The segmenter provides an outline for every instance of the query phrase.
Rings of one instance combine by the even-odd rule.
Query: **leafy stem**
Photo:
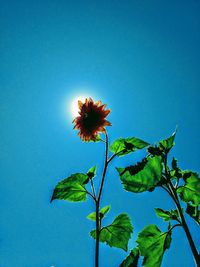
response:
[[[105,129],[106,142],[105,140],[105,153],[104,166],[102,176],[100,187],[99,193],[97,199],[98,204],[100,201],[103,187],[106,173],[108,164],[108,135]]]
[[[178,224],[176,224],[171,227],[168,231],[169,234],[175,227],[183,226],[180,224],[180,223]]]
[[[183,213],[178,197],[176,191],[171,182],[169,182],[169,186],[171,189],[177,201],[176,202],[176,206],[179,213],[181,219],[181,223],[183,228],[185,232],[189,243],[195,260],[196,264],[196,266],[200,266],[200,255],[199,255],[194,242],[192,237],[188,226]]]
[[[126,150],[124,149],[116,153],[112,154],[112,156],[106,161],[109,163],[117,156],[121,153],[122,153]]]
[[[102,194],[104,184],[107,170],[109,163],[117,156],[121,153],[124,152],[126,152],[126,149],[124,148],[117,152],[114,152],[110,157],[108,156],[109,144],[108,135],[106,131],[104,129],[105,139],[106,140],[100,139],[105,145],[104,164],[101,178],[100,183],[99,191],[97,192],[96,193],[95,188],[92,177],[89,177],[90,182],[91,186],[91,192],[88,192],[86,189],[86,193],[90,195],[93,199],[95,203],[95,213],[96,229],[95,240],[96,238],[95,251],[95,267],[99,267],[99,248],[100,236],[101,230],[104,228],[101,228],[102,215],[100,209],[100,205]]]
[[[102,194],[103,187],[105,179],[107,169],[109,162],[114,158],[114,154],[108,161],[108,148],[109,144],[108,139],[108,135],[105,129],[105,135],[106,139],[104,143],[105,143],[105,151],[104,162],[104,166],[101,180],[99,192],[97,198],[95,194],[96,210],[96,242],[95,259],[95,267],[98,267],[99,265],[99,244],[101,225],[101,219],[99,215],[100,215],[99,209],[100,205],[100,202]]]
[[[95,202],[96,202],[96,198],[95,195],[91,194],[89,191],[85,190],[86,193],[92,197]],[[79,191],[80,193],[80,190]],[[83,192],[84,192],[84,191],[83,190]]]
[[[95,254],[95,267],[98,267],[99,265],[99,243],[100,231],[100,227],[99,212],[99,203],[100,202],[96,201],[96,239]]]
[[[167,154],[166,154],[163,159],[164,161],[164,165],[166,181],[167,181],[166,186],[167,186],[167,190],[166,190],[174,201],[176,205],[179,215],[181,222],[181,226],[182,226],[184,230],[191,248],[196,264],[197,267],[199,267],[200,265],[200,255],[199,255],[194,242],[187,224],[182,210],[178,196],[176,191],[176,187],[173,184],[170,179],[171,178],[167,168]]]

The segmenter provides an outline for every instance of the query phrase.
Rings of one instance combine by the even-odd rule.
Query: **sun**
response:
[[[78,103],[79,99],[80,101],[85,102],[85,98],[86,100],[87,96],[82,96],[84,95],[80,96],[79,96],[73,99],[71,103],[71,108],[70,106],[71,113],[73,117],[77,117],[79,115],[78,110],[79,112]]]

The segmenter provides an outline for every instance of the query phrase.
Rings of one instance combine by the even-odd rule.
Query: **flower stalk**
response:
[[[101,222],[100,214],[99,210],[101,197],[102,196],[102,192],[106,175],[107,168],[110,161],[108,161],[108,144],[109,146],[108,139],[108,135],[106,131],[106,130],[104,131],[106,139],[105,142],[105,151],[104,162],[104,166],[103,170],[102,175],[98,196],[96,199],[96,242],[95,259],[95,267],[99,267],[99,247]]]
[[[99,216],[100,218],[99,213],[99,203],[100,202],[96,201],[96,239],[95,254],[95,267],[99,267],[99,247],[100,231],[100,227],[99,218],[100,220]]]

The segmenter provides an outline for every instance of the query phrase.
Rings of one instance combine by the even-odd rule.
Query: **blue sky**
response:
[[[94,210],[93,204],[90,199],[85,203],[69,203],[62,201],[49,202],[53,189],[57,182],[75,172],[84,172],[97,163],[99,175],[102,169],[103,144],[83,144],[73,129],[70,107],[72,100],[80,94],[91,95],[97,100],[101,99],[113,111],[108,117],[113,126],[108,129],[109,137],[112,142],[118,137],[136,136],[152,143],[170,135],[178,124],[179,127],[175,147],[172,152],[178,159],[182,168],[200,171],[199,151],[200,147],[199,130],[200,75],[199,70],[200,16],[200,2],[196,0],[188,1],[88,1],[1,1],[0,19],[1,31],[1,68],[0,109],[1,128],[0,135],[0,167],[1,171],[0,208],[1,212],[0,229],[0,267],[78,267],[93,267],[94,241],[88,236],[94,225],[84,217]],[[137,235],[147,224],[155,223],[164,231],[168,227],[154,213],[154,207],[173,208],[173,204],[164,192],[157,190],[153,193],[134,194],[128,193],[123,190],[114,167],[134,164],[144,156],[146,152],[142,151],[126,158],[116,159],[109,168],[103,193],[102,205],[111,204],[112,208],[104,223],[109,224],[119,213],[126,212],[130,214],[134,228],[134,232],[129,244],[130,249],[134,246]],[[192,256],[185,236],[181,229],[175,229],[171,246],[164,257],[162,266],[185,267],[193,266]],[[119,249],[114,249],[101,244],[101,267],[118,267],[127,254]],[[187,218],[193,234],[195,242],[199,246],[197,227]]]

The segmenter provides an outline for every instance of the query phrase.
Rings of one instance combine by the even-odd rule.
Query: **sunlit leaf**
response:
[[[174,142],[176,134],[176,131],[168,138],[160,141],[158,146],[167,153],[168,153],[173,146],[174,146]]]
[[[171,238],[171,232],[161,232],[157,226],[155,225],[150,225],[146,227],[138,234],[138,238],[136,242],[138,243],[139,250],[141,255],[144,256],[143,263],[144,267],[160,267],[162,262],[163,255],[166,249],[170,248]]]
[[[139,254],[139,250],[137,247],[133,249],[133,251],[132,249],[130,253],[120,265],[119,267],[137,267],[138,265]]]
[[[200,203],[200,178],[199,178],[197,173],[187,171],[187,172],[184,173],[183,179],[185,180],[185,185],[183,186],[179,186],[177,190],[177,191],[181,199],[186,202],[192,202],[194,206],[195,204],[197,207]]]
[[[177,220],[179,217],[178,211],[176,210],[174,210],[166,211],[160,208],[155,208],[155,209],[157,216],[163,218],[164,221]]]
[[[88,171],[87,174],[89,177],[91,179],[96,176],[96,168],[97,170],[96,166],[91,167]]]
[[[161,157],[157,156],[153,157],[148,157],[146,158],[141,162],[136,165],[131,166],[124,168],[117,168],[117,170],[120,176],[120,178],[125,189],[125,190],[130,191],[136,193],[143,192],[145,191],[154,189],[161,179],[162,171]]]
[[[120,138],[114,141],[110,146],[110,151],[116,154],[118,155],[116,156],[123,156],[130,153],[135,151],[138,149],[142,149],[150,144],[140,139],[133,137],[131,138],[125,138],[127,139]]]
[[[186,213],[187,213],[196,221],[199,226],[200,224],[200,214],[199,207],[197,206],[189,205],[191,204],[187,203]]]
[[[119,214],[121,215],[117,216],[111,224],[102,228],[100,232],[100,241],[105,243],[111,247],[117,247],[127,251],[128,242],[133,231],[133,227],[131,223],[131,221],[128,215],[126,214]],[[90,235],[94,238],[96,238],[96,230],[90,231]]]
[[[86,218],[93,221],[96,221],[96,212],[93,212],[88,215],[87,216]]]
[[[58,183],[54,190],[51,200],[52,201],[55,199],[65,200],[73,202],[85,201],[86,199],[86,193],[85,184],[87,184],[88,180],[89,180],[88,175],[81,173],[76,173]]]
[[[101,209],[100,210],[99,215],[100,219],[104,218],[106,214],[110,211],[111,206],[109,205],[106,206]],[[95,221],[96,221],[96,212],[93,212],[91,213],[86,217],[90,220]]]
[[[111,206],[109,205],[106,206],[101,209],[100,210],[100,215],[102,219],[110,210]]]

